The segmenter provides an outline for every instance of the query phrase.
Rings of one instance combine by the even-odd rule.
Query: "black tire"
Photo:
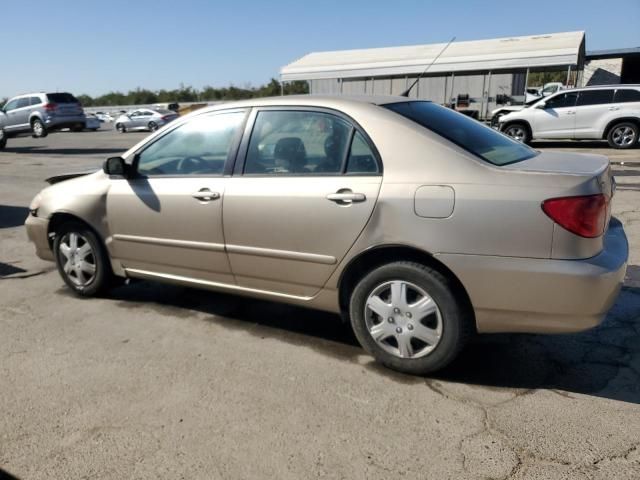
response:
[[[0,150],[5,148],[7,143],[7,137],[3,129],[0,129]]]
[[[517,141],[527,144],[531,143],[531,134],[529,129],[527,125],[522,123],[515,122],[509,124],[503,129],[503,133]]]
[[[118,132],[120,133],[124,133],[127,131],[124,125],[120,123],[116,123],[115,127]]]
[[[360,344],[380,363],[394,370],[413,375],[425,375],[443,368],[456,357],[473,333],[473,316],[465,299],[457,290],[454,283],[439,272],[419,263],[401,261],[384,265],[373,270],[363,277],[352,292],[349,305],[352,328]],[[427,349],[432,348],[429,352],[417,358],[401,358],[399,353],[391,353],[373,338],[367,325],[367,299],[387,283],[397,281],[410,283],[427,292],[436,305],[440,315],[435,319],[441,326],[439,338],[434,347],[421,347]],[[411,337],[413,328],[418,332],[418,326],[413,327],[409,322],[423,322],[418,317],[408,321],[404,316],[410,316],[397,309],[396,319],[392,321],[393,316],[375,325],[379,326],[388,321],[394,331]],[[423,318],[431,322],[435,313],[430,317]],[[393,333],[388,338],[401,338]],[[403,326],[405,330],[398,328],[401,322],[405,322]],[[416,339],[410,338],[410,343]]]
[[[111,269],[109,258],[102,243],[91,229],[83,223],[75,221],[71,221],[63,224],[56,230],[53,250],[57,268],[61,276],[69,288],[78,295],[85,297],[90,297],[100,295],[114,285],[115,278]],[[91,278],[86,278],[86,283],[82,284],[78,283],[78,270],[82,267],[73,267],[77,259],[86,260],[86,263],[94,265],[94,272]],[[78,237],[76,251],[72,252],[73,261],[67,259],[63,251],[63,246],[71,246],[73,242],[71,237],[74,233]],[[91,254],[85,257],[80,255],[80,250],[86,242],[90,245]],[[68,274],[65,270],[67,263],[72,270]],[[83,272],[79,275],[91,275]]]
[[[628,149],[633,148],[638,145],[639,137],[640,137],[639,132],[640,130],[636,124],[629,122],[622,122],[612,126],[609,131],[607,138],[609,146],[615,149]]]
[[[151,121],[150,123],[149,121],[148,128],[150,132],[152,132],[156,131],[158,129],[158,125],[155,122]]]
[[[43,138],[47,136],[48,134],[46,128],[42,122],[39,118],[35,118],[35,119],[31,121],[31,125],[32,135],[35,138]]]

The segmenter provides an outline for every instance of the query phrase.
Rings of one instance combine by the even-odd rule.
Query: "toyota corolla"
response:
[[[55,183],[38,194],[31,204],[26,229],[39,257],[54,261],[67,286],[82,297],[104,294],[117,278],[138,278],[235,293],[335,312],[349,321],[361,345],[382,364],[407,373],[424,374],[442,368],[454,358],[472,334],[488,332],[572,333],[598,325],[616,299],[627,267],[628,245],[621,223],[610,215],[615,188],[607,157],[537,151],[462,115],[429,102],[399,97],[337,97],[293,96],[238,102],[201,110],[172,122],[120,156],[107,159],[101,171]]]

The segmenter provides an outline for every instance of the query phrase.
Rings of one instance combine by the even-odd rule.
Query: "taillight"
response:
[[[549,199],[544,201],[542,205],[543,211],[555,222],[567,230],[577,235],[588,238],[594,238],[603,234],[607,218],[608,206],[609,198],[603,194],[594,195],[567,197]]]
[[[44,110],[48,112],[54,111],[57,105],[54,103],[49,103],[44,105]]]

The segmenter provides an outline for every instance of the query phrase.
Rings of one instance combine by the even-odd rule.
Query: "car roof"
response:
[[[300,106],[338,108],[365,104],[374,105],[382,105],[412,101],[429,101],[400,96],[362,95],[289,95],[285,96],[262,97],[219,104],[198,110],[196,112],[202,112],[236,108],[279,106]]]
[[[629,88],[636,89],[640,88],[640,84],[611,84],[607,85],[595,85],[576,88],[572,89],[562,90],[563,92],[572,91],[590,90],[599,89],[612,89]]]

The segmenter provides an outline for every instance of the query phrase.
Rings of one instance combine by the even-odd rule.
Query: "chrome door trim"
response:
[[[240,254],[277,258],[288,260],[292,260],[330,265],[336,264],[337,260],[335,257],[327,255],[316,254],[283,250],[271,249],[227,244],[226,247],[229,254],[233,253]]]
[[[157,279],[184,284],[189,284],[197,286],[219,290],[226,290],[236,292],[244,292],[254,294],[270,296],[300,301],[308,301],[313,299],[313,297],[305,296],[300,296],[275,292],[271,291],[238,286],[229,284],[197,279],[189,277],[177,275],[154,272],[145,270],[125,268],[125,272],[128,276],[145,279]]]
[[[136,243],[149,244],[154,245],[185,248],[190,249],[224,252],[225,249],[223,244],[203,242],[182,240],[151,237],[120,234],[116,234],[112,236],[113,240]]]

